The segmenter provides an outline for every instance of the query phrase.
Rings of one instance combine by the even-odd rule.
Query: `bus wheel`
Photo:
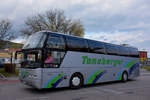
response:
[[[127,82],[128,80],[128,76],[127,72],[123,72],[122,76],[122,80],[123,82]]]
[[[70,87],[73,89],[79,89],[83,84],[83,77],[79,74],[75,74],[71,77],[70,82]]]

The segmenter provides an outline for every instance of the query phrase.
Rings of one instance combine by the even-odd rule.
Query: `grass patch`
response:
[[[4,75],[5,77],[18,76],[19,74],[19,70],[17,70],[16,68],[15,73],[11,73],[5,72],[4,68],[1,68],[0,71],[0,73]]]
[[[150,71],[150,66],[143,66],[140,68],[147,69],[145,70]]]

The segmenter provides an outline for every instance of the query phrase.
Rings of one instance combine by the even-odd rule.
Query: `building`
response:
[[[0,58],[10,58],[11,57],[8,51],[4,50],[0,50]]]
[[[14,53],[15,51],[19,51],[21,49],[16,49],[12,48],[14,49],[4,49],[0,50],[0,58],[2,61],[3,59],[5,63],[9,63],[13,60],[11,59],[14,58]]]
[[[139,51],[140,60],[141,64],[147,64],[148,59],[147,52],[148,51]]]

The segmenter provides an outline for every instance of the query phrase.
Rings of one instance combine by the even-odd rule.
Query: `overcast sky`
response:
[[[82,22],[84,26],[85,30],[85,37],[87,38],[114,43],[117,44],[125,43],[137,47],[141,50],[145,50],[150,51],[150,35],[149,37],[150,31],[150,0],[1,0],[0,5],[0,19],[4,18],[8,18],[10,19],[15,23],[15,27],[18,28],[23,25],[23,21],[24,21],[26,17],[34,15],[37,13],[41,13],[47,11],[48,9],[55,8],[59,8],[64,10],[66,15],[70,18],[76,19],[80,19]],[[150,53],[149,56],[150,58]]]

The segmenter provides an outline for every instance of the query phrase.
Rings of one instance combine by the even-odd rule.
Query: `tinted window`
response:
[[[76,37],[66,36],[67,46],[68,50],[75,51],[88,51],[87,47],[88,47],[87,41],[84,39],[78,38]]]
[[[22,55],[21,66],[22,67],[24,68],[25,66],[27,68],[28,67],[33,68],[37,68],[41,67],[42,57],[42,51],[40,50],[35,50],[31,51],[32,50],[28,51],[22,52],[23,56]]]
[[[89,48],[90,52],[99,53],[103,53],[104,55],[105,52],[104,43],[96,41],[88,40],[89,46]]]
[[[47,41],[47,48],[61,49],[65,50],[63,49],[65,49],[65,44],[63,36],[59,35],[50,34]]]
[[[45,53],[44,56],[44,68],[54,68],[59,67],[59,66],[61,63],[65,54],[65,52],[61,51],[57,51],[45,50],[47,51],[43,53]]]
[[[137,49],[135,48],[130,48],[129,51],[129,55],[133,57],[139,57],[139,53]]]
[[[130,55],[129,54],[129,51],[127,47],[120,46],[119,49],[119,55],[126,56]]]
[[[113,54],[117,55],[119,51],[117,46],[116,46],[112,44],[106,44],[105,46],[107,54]]]

